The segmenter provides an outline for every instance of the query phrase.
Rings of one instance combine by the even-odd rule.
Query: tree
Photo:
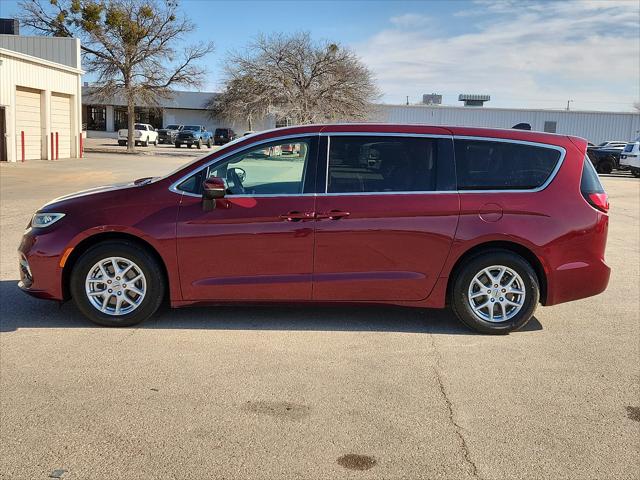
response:
[[[230,120],[241,120],[248,124],[249,130],[253,130],[254,120],[265,115],[268,111],[270,106],[270,90],[265,89],[263,85],[251,76],[245,76],[229,79],[226,83],[226,87],[223,92],[211,98],[206,106],[209,111],[212,118],[224,118]]]
[[[225,63],[225,87],[223,93],[212,102],[212,111],[223,116],[251,120],[259,113],[271,111],[298,124],[328,121],[366,119],[373,101],[379,96],[372,74],[353,52],[335,43],[313,41],[307,32],[289,35],[279,34],[268,36],[261,35],[249,45],[244,53],[229,53]]]
[[[213,43],[194,44],[183,47],[179,56],[176,45],[194,28],[194,24],[179,14],[178,0],[23,0],[20,5],[23,12],[20,23],[39,33],[55,36],[80,38],[85,70],[97,76],[97,86],[92,93],[100,98],[108,98],[121,93],[127,101],[128,123],[128,151],[135,151],[134,134],[135,106],[138,101],[157,105],[159,98],[170,98],[172,86],[200,86],[207,71],[194,63],[213,50]]]

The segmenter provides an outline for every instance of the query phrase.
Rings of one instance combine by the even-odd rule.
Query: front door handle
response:
[[[308,212],[290,211],[289,213],[283,214],[279,216],[280,219],[285,221],[294,222],[308,220],[314,220],[314,212]]]
[[[330,212],[322,213],[316,215],[316,219],[325,219],[338,220],[349,216],[350,212],[339,210],[331,210]]]

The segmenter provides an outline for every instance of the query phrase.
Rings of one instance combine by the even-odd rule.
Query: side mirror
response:
[[[215,199],[224,198],[226,191],[226,185],[224,179],[217,177],[213,177],[206,179],[203,183],[203,199]]]
[[[217,177],[212,177],[207,179],[203,182],[202,205],[204,211],[210,211],[216,208],[216,200],[224,198],[226,191],[226,185],[224,179]]]

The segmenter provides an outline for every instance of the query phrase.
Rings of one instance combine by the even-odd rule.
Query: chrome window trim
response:
[[[234,150],[214,159],[198,168],[198,170],[189,172],[181,177],[169,187],[169,190],[177,194],[198,198],[202,196],[177,189],[178,185],[201,169],[207,168],[213,164],[242,151],[263,144],[300,137],[327,136],[325,189],[323,193],[284,194],[238,195],[233,195],[232,198],[260,198],[324,196],[360,196],[383,195],[413,195],[436,194],[476,194],[499,193],[534,193],[544,190],[555,178],[563,163],[566,156],[566,149],[560,146],[537,142],[497,137],[473,136],[459,136],[451,135],[387,132],[348,132],[308,132],[265,139],[248,144],[240,150]],[[409,191],[377,192],[360,192],[328,193],[328,183],[329,157],[331,136],[378,136],[440,138],[451,139],[454,143],[456,139],[511,143],[526,145],[550,149],[560,152],[560,156],[556,165],[545,182],[541,186],[531,189],[485,189],[475,190]]]
[[[329,137],[334,136],[364,136],[397,137],[418,137],[435,138],[454,139],[453,135],[439,134],[430,134],[412,133],[390,132],[367,132],[363,131],[351,132],[342,131],[338,132],[326,132],[322,131],[324,132],[320,132],[320,136],[325,136]]]
[[[234,149],[214,159],[182,176],[176,181],[171,184],[168,189],[172,192],[180,195],[184,195],[201,198],[201,195],[199,195],[184,191],[177,188],[178,185],[197,173],[201,170],[206,168],[231,156],[240,153],[245,150],[264,144],[275,142],[277,141],[303,137],[319,137],[319,132],[307,132],[293,135],[287,135],[260,140],[246,145],[240,149]],[[288,194],[264,194],[260,196],[279,196],[310,195],[308,194],[296,194],[292,195]],[[256,195],[233,195],[234,198],[239,197],[259,197]]]

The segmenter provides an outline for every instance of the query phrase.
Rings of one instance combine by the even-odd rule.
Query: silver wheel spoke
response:
[[[128,286],[125,290],[130,291],[138,295],[143,295],[143,292],[137,288],[136,287],[132,287]]]
[[[475,298],[483,296],[487,296],[488,295],[484,292],[480,291],[481,292],[477,292],[471,295],[470,294],[470,298]]]
[[[98,291],[94,291],[87,294],[92,297],[105,295],[107,292],[107,290],[102,290]]]
[[[111,297],[111,295],[105,295],[102,303],[101,306],[100,310],[104,312],[107,309],[108,303]]]

